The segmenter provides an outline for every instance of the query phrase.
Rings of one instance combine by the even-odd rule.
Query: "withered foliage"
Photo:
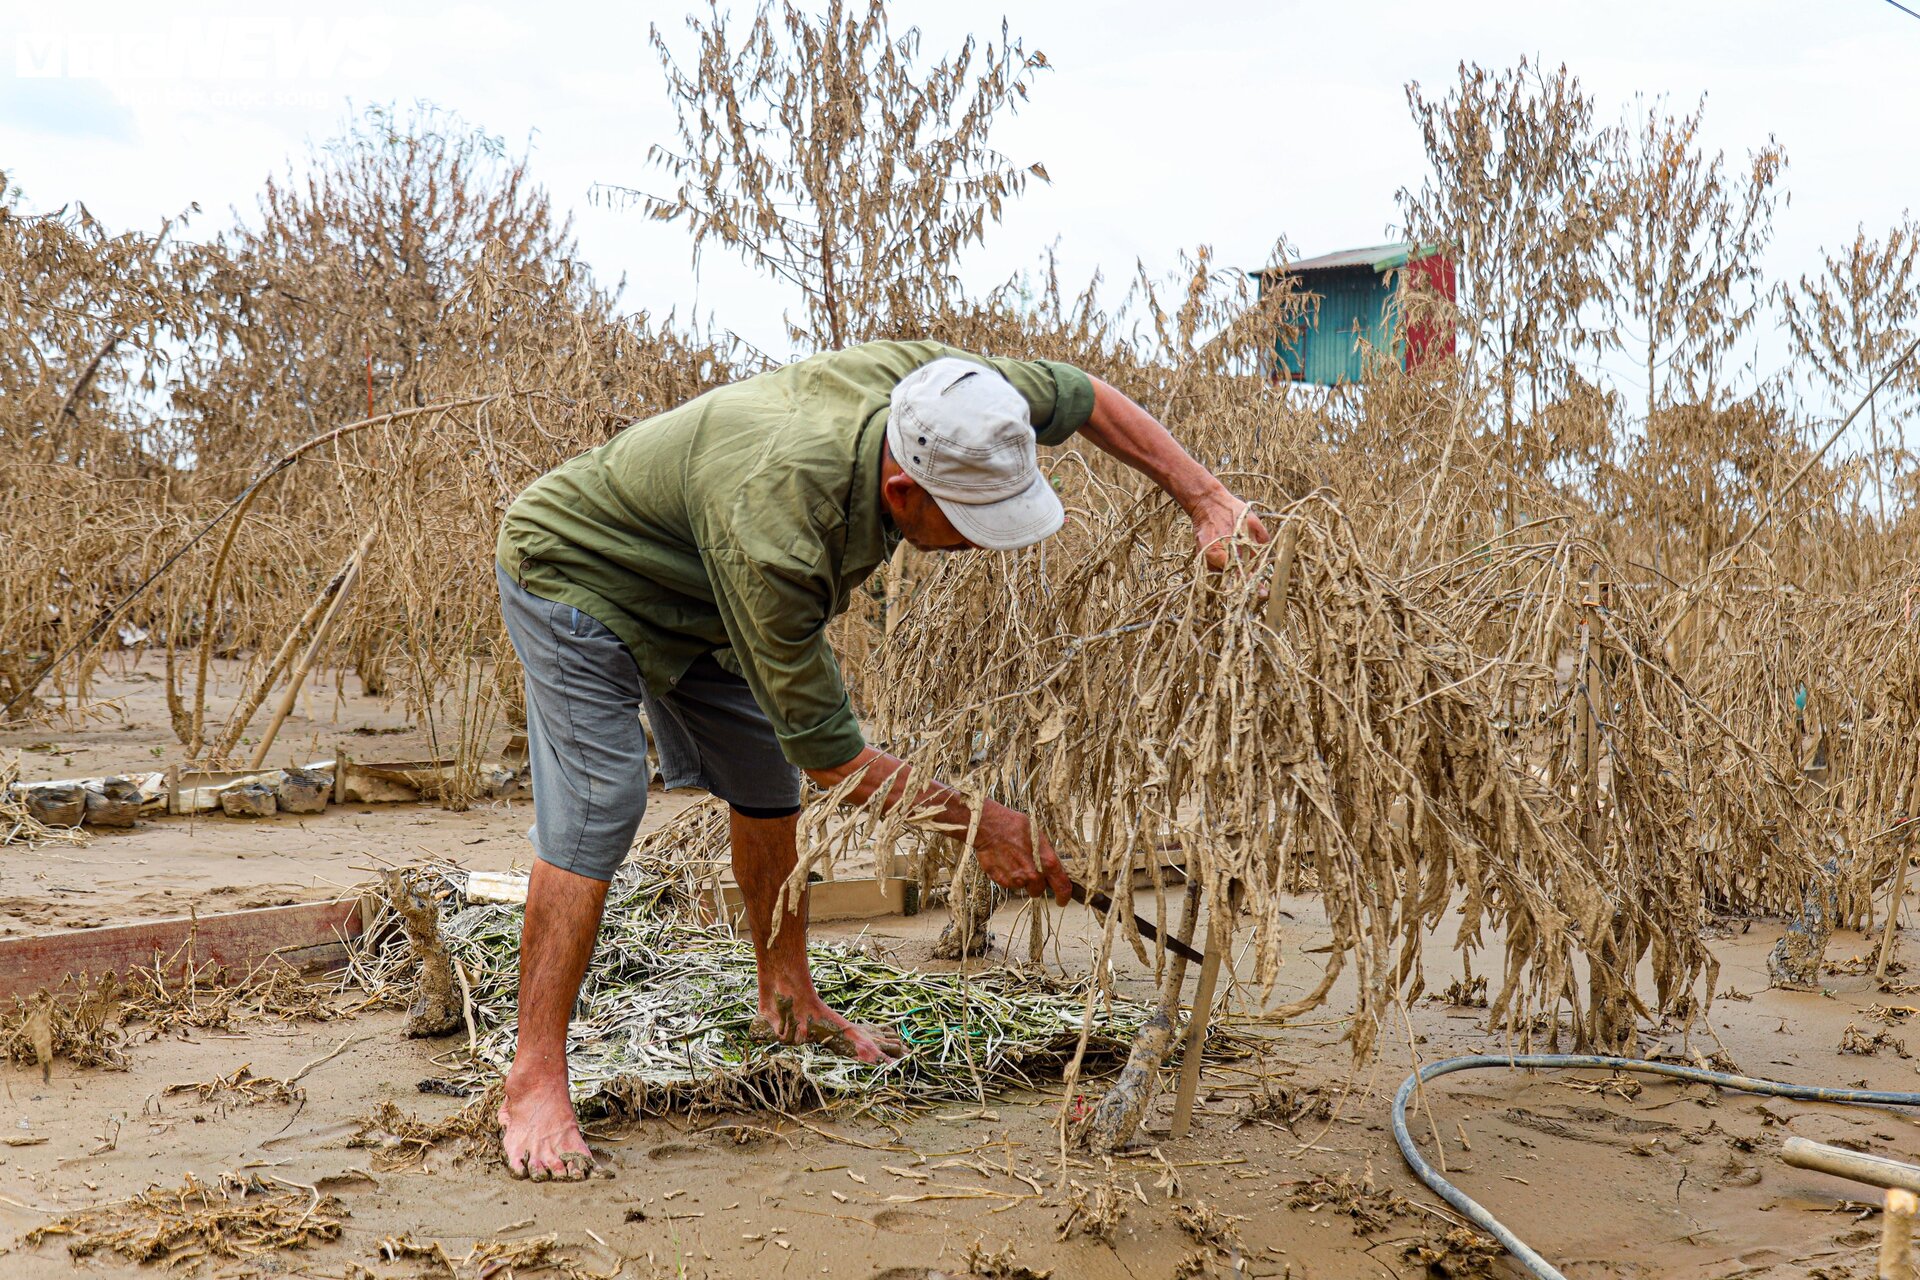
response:
[[[958,264],[1040,168],[994,150],[990,130],[1048,64],[1010,33],[930,59],[874,5],[834,4],[818,17],[770,5],[739,25],[708,7],[685,57],[659,39],[681,134],[653,154],[671,182],[647,207],[794,285],[796,350],[921,333],[1000,355],[1070,360],[1136,398],[1258,509],[1275,536],[1223,575],[1201,573],[1182,513],[1105,455],[1072,443],[1046,460],[1073,518],[1063,534],[1023,556],[896,557],[833,629],[871,736],[957,784],[1033,810],[1084,880],[1111,887],[1121,907],[1101,947],[1130,946],[1131,866],[1176,844],[1213,895],[1242,881],[1257,978],[1275,1018],[1293,1017],[1357,974],[1353,1048],[1369,1051],[1393,1003],[1424,991],[1423,946],[1490,947],[1488,1017],[1520,1040],[1567,1026],[1578,1045],[1625,1046],[1661,1012],[1705,1009],[1717,982],[1704,931],[1713,913],[1792,914],[1817,885],[1855,927],[1877,916],[1920,805],[1920,648],[1914,642],[1913,483],[1902,434],[1914,408],[1912,228],[1857,240],[1791,293],[1789,333],[1821,394],[1853,396],[1890,377],[1850,435],[1791,387],[1739,365],[1772,290],[1759,273],[1785,162],[1770,140],[1736,163],[1701,147],[1699,114],[1638,101],[1615,127],[1566,70],[1462,68],[1457,85],[1408,96],[1433,172],[1402,195],[1406,234],[1455,258],[1461,292],[1404,290],[1409,312],[1460,337],[1408,371],[1393,351],[1371,352],[1365,384],[1323,392],[1270,381],[1273,337],[1311,317],[1313,300],[1279,273],[1262,297],[1202,248],[1170,283],[1136,266],[1123,299],[1040,272],[976,297],[956,285]],[[208,761],[236,752],[249,725],[208,721],[210,657],[243,659],[242,708],[260,705],[341,565],[376,530],[326,663],[402,700],[474,784],[489,747],[518,715],[518,675],[492,600],[492,544],[502,508],[529,480],[644,416],[761,366],[742,343],[620,308],[588,271],[524,159],[455,117],[373,111],[266,188],[255,213],[210,240],[104,230],[78,205],[34,215],[10,192],[0,217],[0,517],[14,533],[0,590],[0,691],[10,716],[82,697],[107,645],[160,647],[179,738]],[[927,885],[950,879],[952,842],[836,818],[812,826],[815,856],[874,836]],[[1285,899],[1320,894],[1335,934],[1323,966],[1296,973]],[[1622,387],[1593,371],[1615,356],[1641,372]]]

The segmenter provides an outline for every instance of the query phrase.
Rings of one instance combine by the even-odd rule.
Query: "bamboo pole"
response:
[[[1809,1169],[1873,1186],[1920,1193],[1920,1166],[1879,1156],[1824,1144],[1796,1136],[1785,1139],[1780,1152],[1783,1162],[1792,1167]]]
[[[274,714],[257,747],[249,767],[255,769],[262,767],[278,732],[293,708],[306,678],[329,636],[344,603],[351,593],[366,555],[378,531],[377,523],[368,529],[349,560],[332,600],[315,628],[306,650],[290,676],[288,685],[275,709]]]

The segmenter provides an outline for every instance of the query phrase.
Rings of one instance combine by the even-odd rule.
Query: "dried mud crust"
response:
[[[400,1011],[361,1012],[349,1027],[240,1021],[224,1032],[132,1042],[129,1071],[79,1070],[57,1058],[50,1088],[35,1065],[2,1066],[8,1135],[47,1141],[0,1149],[0,1270],[12,1280],[72,1280],[62,1236],[27,1245],[23,1233],[72,1212],[229,1170],[270,1174],[340,1200],[341,1236],[250,1262],[264,1270],[406,1274],[380,1253],[389,1238],[463,1259],[482,1244],[557,1235],[559,1249],[599,1272],[612,1265],[586,1231],[631,1257],[686,1258],[689,1276],[729,1277],[832,1267],[859,1280],[901,1267],[958,1276],[969,1245],[1057,1277],[1100,1274],[1119,1263],[1140,1276],[1171,1276],[1184,1261],[1233,1275],[1232,1257],[1183,1230],[1174,1206],[1201,1204],[1233,1223],[1247,1274],[1360,1275],[1441,1265],[1454,1226],[1403,1169],[1384,1126],[1384,1099],[1355,1089],[1330,1114],[1311,1101],[1340,1094],[1349,1054],[1336,1026],[1277,1030],[1265,1059],[1225,1063],[1204,1073],[1192,1139],[1169,1141],[1164,1096],[1146,1109],[1139,1149],[1066,1167],[1085,1204],[1066,1240],[1073,1188],[1059,1182],[1058,1092],[1002,1095],[983,1107],[948,1103],[883,1126],[843,1113],[674,1116],[621,1126],[590,1122],[587,1136],[621,1176],[560,1189],[513,1181],[490,1155],[493,1102],[418,1094],[414,1082],[446,1074],[433,1060],[445,1045],[406,1039]],[[1595,1258],[1648,1280],[1756,1269],[1753,1280],[1803,1280],[1816,1266],[1871,1275],[1851,1215],[1830,1213],[1846,1194],[1767,1155],[1785,1132],[1854,1143],[1898,1157],[1913,1129],[1903,1117],[1717,1095],[1651,1081],[1633,1098],[1581,1091],[1577,1075],[1487,1073],[1466,1085],[1434,1085],[1414,1130],[1431,1159],[1437,1136],[1452,1176],[1557,1264]],[[1763,990],[1768,937],[1757,932],[1720,950],[1728,980],[1757,994],[1715,1011],[1715,1028],[1744,1065],[1801,1080],[1867,1078],[1871,1087],[1906,1088],[1912,1063],[1837,1053],[1844,1025],[1877,1026],[1867,1008],[1888,999],[1865,978],[1827,1000]],[[349,1031],[366,1038],[304,1076],[304,1106],[239,1104],[190,1090],[146,1102],[176,1081],[216,1081],[246,1062],[255,1078],[290,1079]],[[1335,1207],[1288,1209],[1297,1181],[1364,1183],[1371,1168],[1375,1192],[1418,1207],[1369,1235]],[[1432,1004],[1408,1011],[1427,1058],[1494,1049],[1478,1018]],[[923,957],[942,921],[928,917],[842,927],[840,937],[880,928],[904,956]],[[104,1249],[89,1260],[101,1275],[134,1279],[155,1273]],[[1065,946],[1091,946],[1100,924],[1087,914],[1065,917]],[[1122,959],[1116,981],[1122,994],[1149,997],[1152,978]],[[1301,944],[1315,946],[1325,927],[1303,908]],[[1552,1118],[1565,1135],[1509,1118],[1510,1111]],[[124,1121],[111,1149],[101,1149],[103,1116]],[[1179,1195],[1168,1190],[1155,1147],[1179,1175]]]

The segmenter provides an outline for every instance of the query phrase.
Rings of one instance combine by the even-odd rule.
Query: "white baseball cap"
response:
[[[1035,435],[1026,401],[995,368],[955,357],[942,357],[913,371],[894,388],[886,437],[895,462],[936,501],[958,532],[980,548],[1012,551],[1042,541],[1062,527],[1065,515],[1060,499],[1038,465]]]

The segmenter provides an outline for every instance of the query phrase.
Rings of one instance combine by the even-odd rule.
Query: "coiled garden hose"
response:
[[[1409,1100],[1423,1084],[1454,1072],[1478,1069],[1603,1069],[1657,1075],[1750,1093],[1806,1101],[1898,1107],[1920,1107],[1920,1094],[1800,1085],[1628,1057],[1578,1054],[1523,1054],[1519,1055],[1468,1055],[1428,1064],[1409,1076],[1397,1091],[1392,1108],[1393,1137],[1409,1167],[1436,1194],[1496,1240],[1539,1280],[1566,1280],[1562,1273],[1445,1177],[1421,1155],[1410,1134],[1406,1118]]]

